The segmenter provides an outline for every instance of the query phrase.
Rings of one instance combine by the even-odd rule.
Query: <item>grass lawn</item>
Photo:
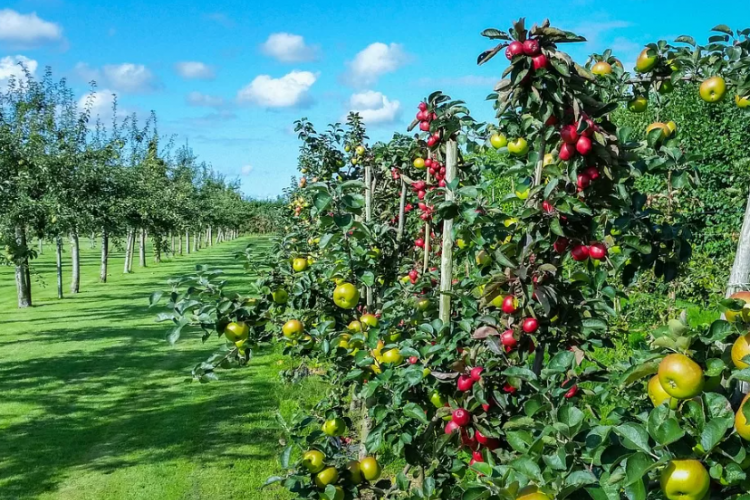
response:
[[[276,457],[281,435],[274,416],[279,409],[286,417],[316,396],[309,383],[295,386],[282,385],[277,373],[284,368],[281,356],[274,352],[257,353],[249,368],[221,373],[221,381],[209,384],[189,383],[189,369],[215,350],[217,339],[203,346],[198,334],[186,335],[172,348],[164,339],[168,324],[154,322],[156,311],[147,309],[147,297],[153,290],[166,290],[166,279],[192,271],[194,264],[203,263],[225,270],[232,288],[239,289],[251,279],[232,255],[252,242],[261,251],[269,242],[263,238],[243,238],[142,269],[138,268],[136,255],[133,275],[122,275],[123,252],[111,253],[109,283],[98,283],[98,250],[89,249],[88,239],[82,238],[82,293],[56,300],[54,250],[50,245],[33,266],[47,286],[33,281],[33,309],[17,310],[12,268],[0,267],[0,499],[80,499],[283,499],[291,497],[277,488],[258,491],[268,476],[280,471]],[[65,290],[69,289],[69,254],[65,253]]]

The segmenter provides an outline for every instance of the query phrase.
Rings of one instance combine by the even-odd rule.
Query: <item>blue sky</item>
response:
[[[507,63],[501,56],[481,68],[475,65],[476,55],[493,44],[478,35],[486,27],[507,28],[513,20],[524,15],[530,24],[549,17],[554,25],[586,35],[590,42],[568,47],[570,53],[583,62],[589,53],[611,47],[623,62],[632,64],[643,43],[687,33],[704,40],[711,27],[722,22],[736,28],[750,27],[750,14],[744,2],[732,0],[714,4],[693,1],[585,0],[518,2],[483,1],[360,1],[220,0],[123,0],[112,2],[97,0],[25,0],[0,3],[0,86],[19,60],[24,60],[39,73],[49,65],[56,76],[68,78],[81,97],[86,94],[86,81],[98,81],[96,109],[106,116],[112,92],[117,94],[121,109],[145,115],[155,109],[163,134],[176,134],[178,143],[188,142],[202,159],[230,178],[240,178],[244,192],[258,198],[278,195],[296,172],[297,139],[292,131],[293,120],[306,115],[321,129],[329,123],[341,120],[351,108],[363,111],[373,140],[386,139],[395,131],[404,131],[422,98],[437,88],[467,102],[476,119],[492,120],[492,105],[484,100]]]

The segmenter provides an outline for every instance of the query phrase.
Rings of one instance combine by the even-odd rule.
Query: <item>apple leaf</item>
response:
[[[733,31],[727,26],[723,24],[721,24],[714,27],[713,27],[711,31],[721,32],[730,35],[734,34],[733,33]]]
[[[646,453],[650,453],[649,437],[647,431],[642,425],[628,422],[622,425],[614,427],[614,431],[623,438],[623,445],[627,448],[635,450],[642,451]]]
[[[678,36],[675,40],[676,43],[685,43],[690,45],[694,47],[696,46],[696,42],[694,38],[690,36],[684,35],[680,35],[682,36]]]

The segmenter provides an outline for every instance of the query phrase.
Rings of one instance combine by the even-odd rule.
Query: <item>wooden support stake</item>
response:
[[[441,273],[439,312],[439,316],[444,325],[450,323],[451,311],[451,298],[450,293],[452,289],[453,271],[453,261],[452,257],[453,245],[453,219],[447,219],[443,221],[443,232],[440,273]],[[449,140],[446,145],[446,166],[445,181],[448,186],[457,176],[457,144],[455,140]],[[453,201],[455,198],[453,192],[448,190],[445,196],[446,201]]]

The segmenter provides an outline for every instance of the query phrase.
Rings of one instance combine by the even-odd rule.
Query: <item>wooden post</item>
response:
[[[726,294],[727,298],[738,291],[750,289],[750,255],[750,193],[746,204],[744,217],[734,261],[727,286]],[[738,391],[742,394],[746,394],[750,392],[750,382],[738,381]]]
[[[107,229],[103,227],[102,229],[101,246],[100,274],[100,282],[106,283],[107,279],[108,267],[109,236]]]
[[[443,234],[440,271],[441,275],[440,291],[441,291],[439,306],[439,316],[443,324],[449,324],[451,315],[451,298],[450,293],[452,289],[453,271],[453,261],[452,257],[453,243],[453,219],[447,219],[443,221]],[[457,164],[458,160],[457,156],[457,141],[450,139],[446,145],[446,165],[445,182],[448,186],[457,176]],[[446,201],[453,201],[455,197],[452,191],[448,190],[445,196]]]
[[[400,177],[401,183],[401,189],[400,202],[399,215],[397,235],[397,241],[402,242],[405,225],[405,209],[407,190],[407,186],[405,181]]]
[[[423,275],[428,271],[429,264],[429,260],[431,248],[431,238],[432,228],[431,223],[429,220],[425,222],[424,231],[424,244]],[[425,181],[427,186],[425,189],[430,186],[431,181],[431,177],[428,169],[426,173]],[[428,153],[428,158],[432,157],[432,153]]]
[[[369,163],[365,165],[365,223],[370,224],[372,220],[372,168]],[[373,298],[372,286],[366,286],[366,303],[368,308],[368,312],[372,314]]]

